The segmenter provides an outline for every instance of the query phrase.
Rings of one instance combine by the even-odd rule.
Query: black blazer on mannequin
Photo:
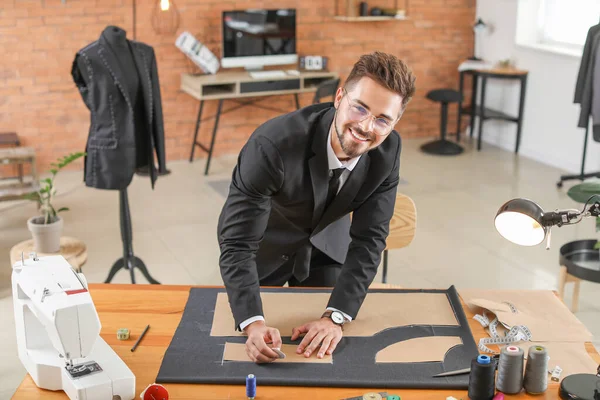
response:
[[[332,103],[324,103],[309,106],[266,122],[255,131],[240,153],[233,175],[229,194],[218,221],[218,238],[221,252],[220,267],[237,329],[241,322],[253,316],[264,315],[259,290],[259,281],[291,259],[294,264],[294,277],[308,277],[312,245],[343,265],[328,305],[342,311],[355,318],[378,268],[389,230],[389,222],[393,214],[399,175],[401,140],[397,132],[393,131],[380,146],[363,155],[329,207],[324,209],[328,186],[329,171],[326,147],[326,142],[335,111]]]
[[[72,64],[72,76],[87,107],[91,113],[91,122],[86,149],[87,154],[84,169],[85,182],[87,186],[102,189],[123,190],[129,185],[135,172],[145,172],[150,175],[152,189],[159,173],[166,173],[163,116],[156,59],[153,48],[145,44],[126,39],[125,31],[118,27],[108,26],[96,41],[78,51]],[[155,164],[155,154],[158,165],[158,172]]]

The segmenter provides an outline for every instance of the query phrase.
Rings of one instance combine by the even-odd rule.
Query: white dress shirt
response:
[[[328,160],[328,166],[330,171],[334,169],[342,168],[346,168],[340,176],[340,182],[338,190],[339,191],[345,183],[348,177],[360,159],[360,156],[342,162],[336,156],[331,144],[331,131],[330,129],[327,141],[327,148],[326,148]],[[240,323],[241,331],[250,324],[257,321],[265,321],[264,317],[259,315],[260,316],[254,316]],[[343,312],[332,307],[328,307],[327,310],[338,311],[342,313],[349,322],[353,319],[350,316]]]

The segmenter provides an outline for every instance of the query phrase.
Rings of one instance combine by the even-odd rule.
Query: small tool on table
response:
[[[435,377],[441,377],[459,375],[466,374],[470,373],[471,369],[471,367],[467,368],[445,372],[435,375],[432,376]],[[497,363],[499,359],[499,354],[498,354],[491,357],[492,359],[493,360]]]
[[[148,330],[150,327],[150,325],[147,325],[146,327],[134,345],[131,349],[131,352],[134,352],[140,342],[145,335]]]

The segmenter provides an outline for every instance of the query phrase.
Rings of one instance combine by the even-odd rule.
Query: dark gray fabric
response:
[[[156,381],[158,383],[245,384],[245,377],[250,373],[255,374],[258,388],[262,385],[397,388],[431,388],[464,389],[468,386],[468,374],[433,379],[432,375],[447,371],[469,367],[473,358],[477,356],[478,350],[455,289],[453,285],[446,290],[385,290],[385,292],[406,293],[424,292],[433,293],[446,293],[460,326],[407,326],[388,329],[371,337],[344,337],[334,353],[333,364],[282,363],[260,364],[222,360],[225,342],[245,343],[246,337],[210,337],[217,294],[225,289],[192,288],[182,319],[164,356]],[[424,336],[459,336],[464,344],[450,350],[443,362],[407,363],[395,363],[375,364],[376,352],[387,346],[400,341]],[[331,293],[325,289],[269,289],[263,288],[261,292],[273,292],[284,291]],[[282,337],[283,344],[299,344],[300,340],[292,342],[289,337]],[[384,290],[369,290],[369,293],[384,292]]]

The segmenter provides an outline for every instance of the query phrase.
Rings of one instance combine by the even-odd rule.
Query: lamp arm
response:
[[[576,210],[574,209],[560,210],[544,213],[542,217],[542,224],[545,226],[550,227],[555,225],[560,227],[564,225],[570,225],[579,223],[585,217],[600,217],[600,201],[597,201],[592,204],[586,210],[586,208],[589,203],[590,198],[582,211]],[[597,196],[595,195],[591,197]]]
[[[543,214],[542,219],[542,224],[545,226],[550,227],[555,225],[559,227],[564,225],[575,224],[581,221],[581,220],[584,215],[581,211],[573,209],[569,210],[560,210],[548,212]]]

